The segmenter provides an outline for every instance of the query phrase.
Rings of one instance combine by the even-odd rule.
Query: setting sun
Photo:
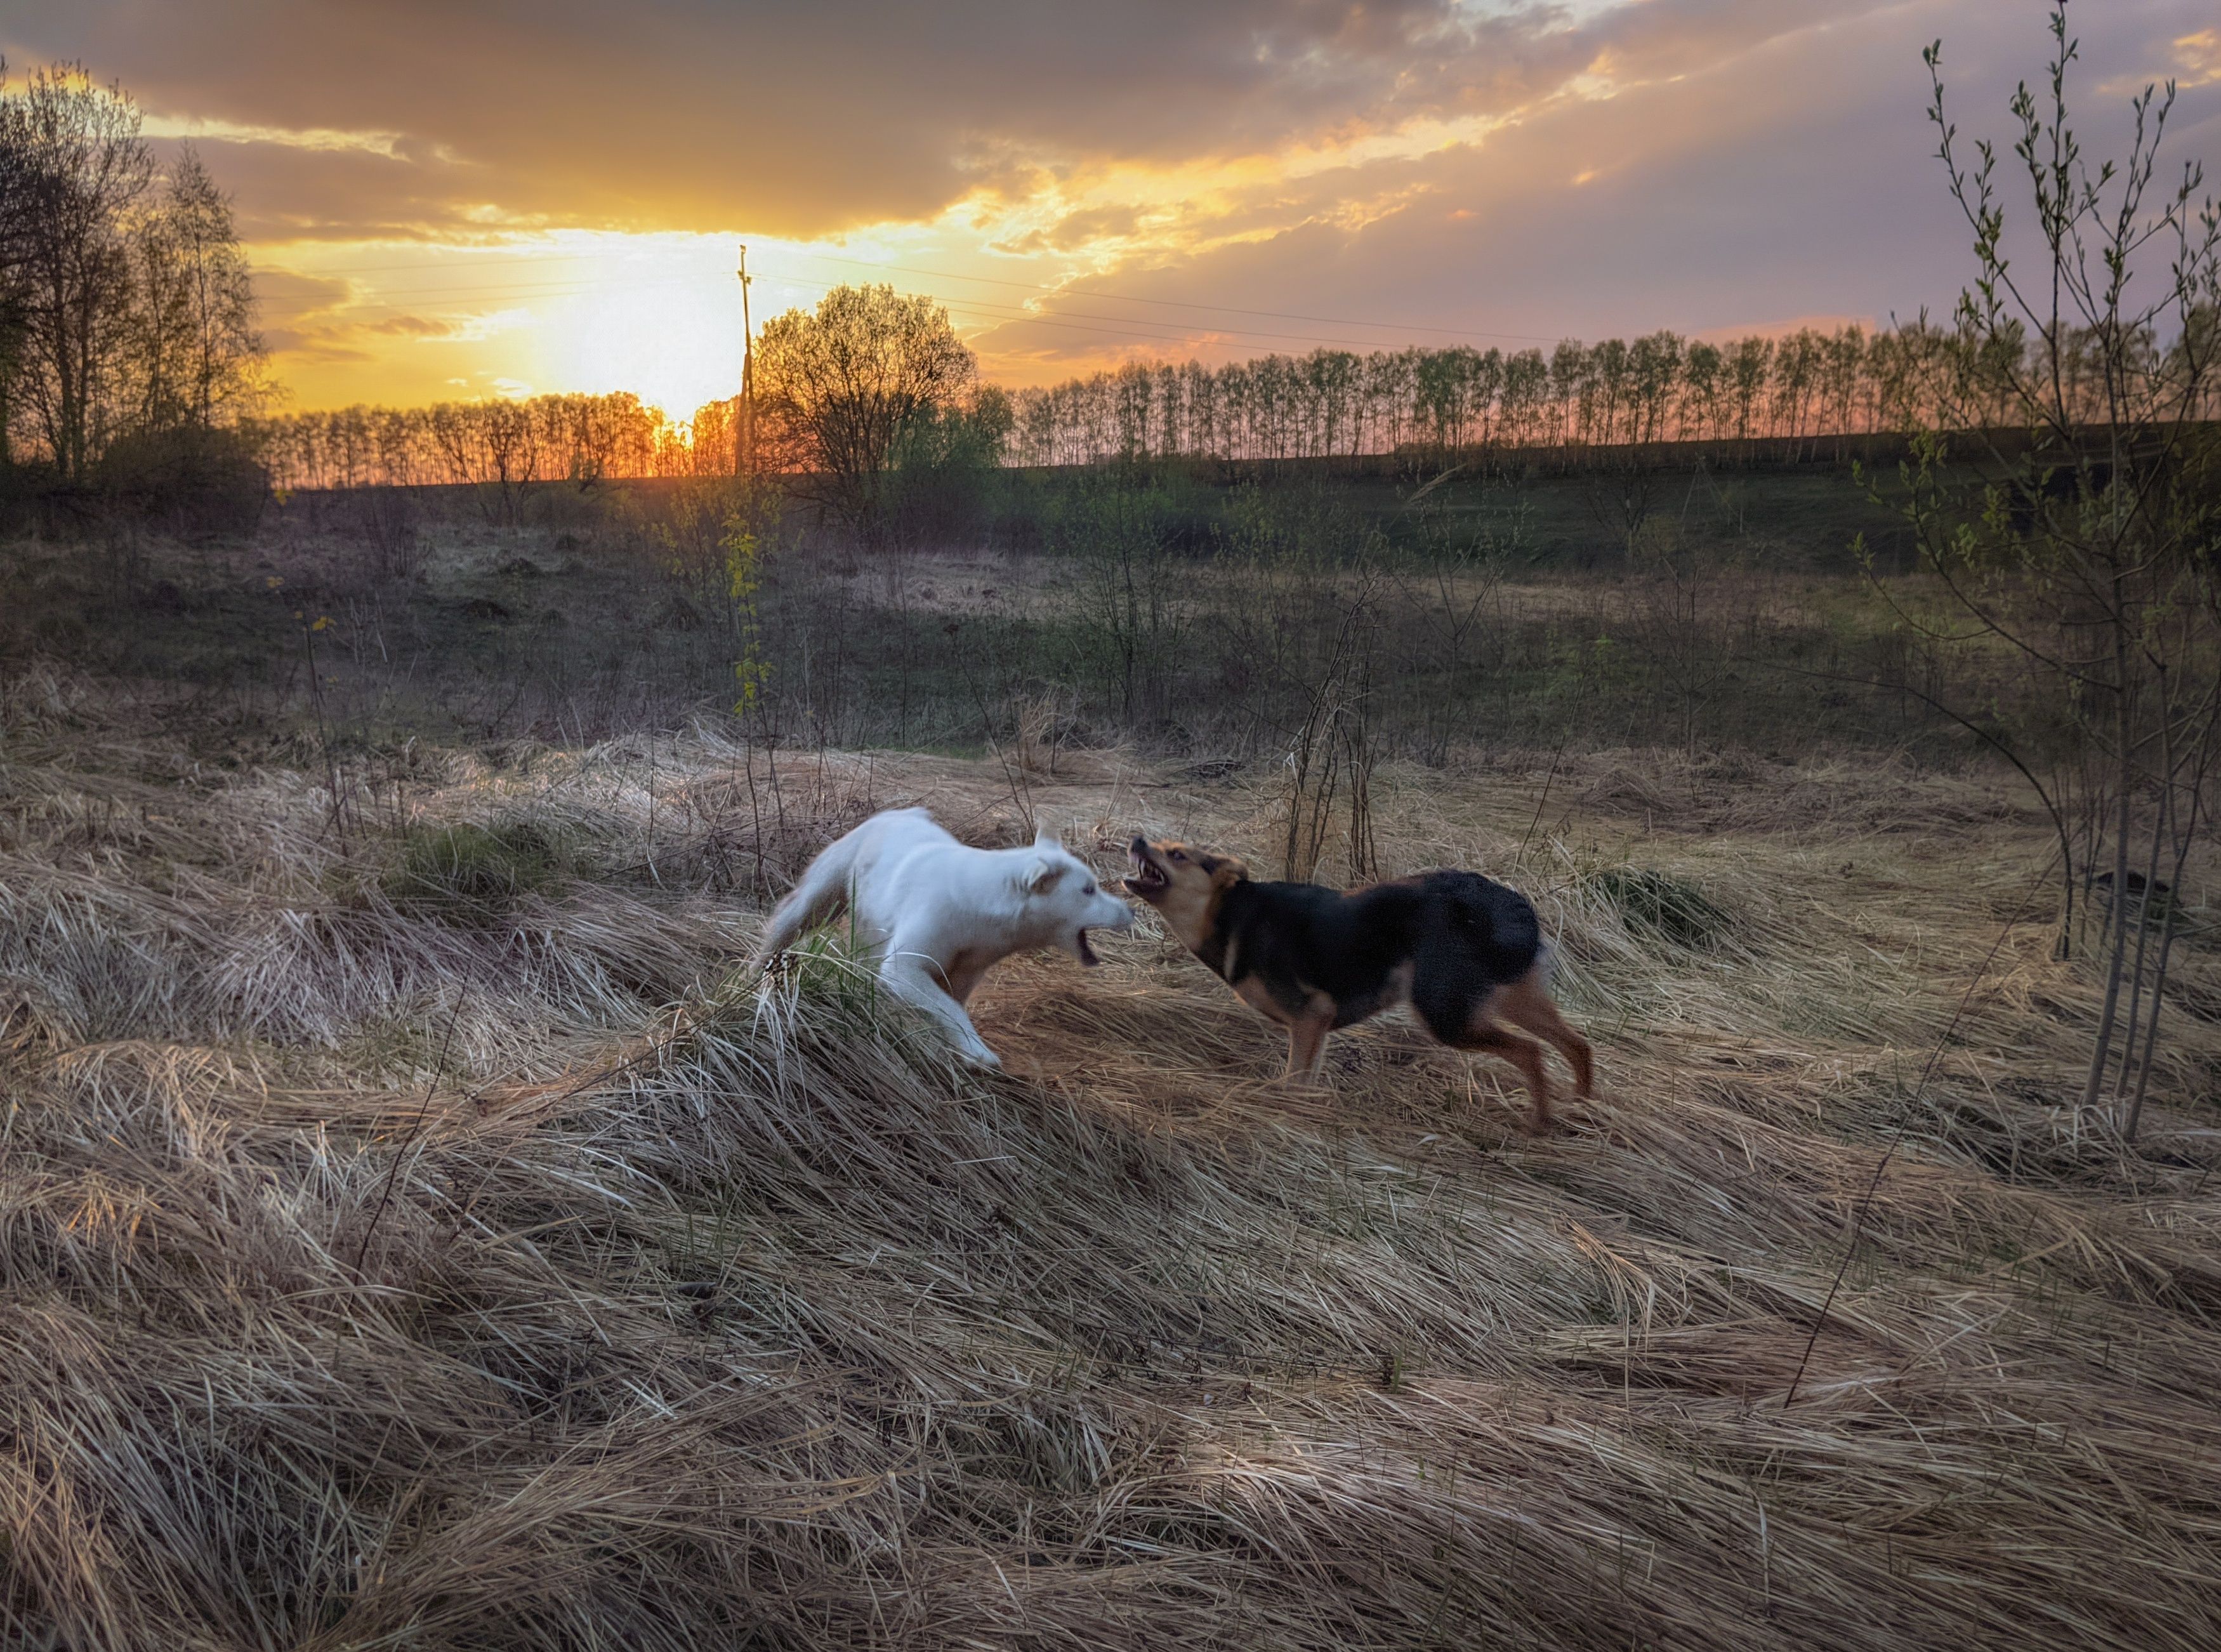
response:
[[[741,329],[735,242],[711,236],[569,231],[427,253],[404,243],[318,244],[286,249],[284,278],[306,294],[300,319],[325,337],[379,335],[394,341],[379,352],[377,368],[394,386],[379,399],[428,399],[490,385],[505,393],[631,391],[683,419],[699,404],[735,393],[741,376]],[[293,379],[304,405],[328,404],[342,398],[367,371],[352,352],[305,346]]]

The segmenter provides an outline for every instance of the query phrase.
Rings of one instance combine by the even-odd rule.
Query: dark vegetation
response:
[[[1545,743],[1774,747],[1814,738],[1961,751],[1971,737],[1913,698],[1830,680],[1943,670],[1909,645],[1849,565],[1855,535],[1905,547],[1899,525],[1835,467],[1721,474],[1702,466],[1656,477],[1670,503],[1631,558],[1581,476],[1350,483],[1297,472],[1223,481],[1178,468],[1003,477],[992,521],[958,541],[860,553],[810,515],[721,479],[530,492],[515,526],[472,490],[300,494],[269,507],[254,536],[181,541],[135,526],[13,547],[0,622],[14,650],[37,649],[121,675],[190,682],[217,740],[280,738],[307,716],[348,750],[411,736],[579,738],[735,710],[735,662],[747,659],[759,685],[743,721],[758,738],[792,745],[986,748],[1047,705],[1054,739],[1242,761],[1276,759],[1336,647],[1364,672],[1382,748],[1440,764],[1455,752]],[[751,592],[735,599],[727,523],[752,510]],[[1711,662],[1701,681],[1676,673],[1691,655]]]

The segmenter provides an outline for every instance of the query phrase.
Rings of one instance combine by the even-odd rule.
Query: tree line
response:
[[[623,478],[729,475],[752,466],[783,477],[786,489],[816,504],[867,541],[950,529],[976,505],[978,476],[1006,462],[1012,418],[1008,394],[979,380],[977,361],[936,303],[880,285],[837,287],[811,311],[791,310],[767,322],[756,341],[758,391],[751,420],[736,397],[708,402],[681,422],[629,393],[549,396],[400,409],[361,406],[248,420],[241,427],[281,488],[462,484],[490,486],[513,504],[522,484]]]
[[[70,487],[95,484],[118,470],[205,453],[267,393],[249,268],[239,242],[229,202],[189,145],[163,167],[142,135],[139,109],[117,86],[97,86],[80,66],[58,64],[10,85],[0,60],[0,473],[38,472]]]
[[[2218,331],[2213,308],[2201,305],[2166,341],[2151,333],[2116,344],[2069,328],[2054,345],[2038,329],[2009,326],[1985,336],[1926,322],[1873,332],[1857,325],[1715,343],[1668,333],[1510,352],[1461,347],[1265,356],[1227,365],[1140,363],[1015,393],[979,382],[976,361],[932,300],[879,287],[845,287],[766,324],[759,342],[755,454],[766,468],[820,479],[825,503],[843,516],[868,519],[890,479],[951,453],[983,465],[1048,466],[1174,458],[1269,460],[1501,447],[1614,446],[1695,440],[1818,440],[1861,433],[2008,427],[2024,420],[2029,373],[2058,374],[2061,405],[2092,423],[2108,417],[2108,363],[2127,360],[2156,386],[2183,378]],[[713,400],[681,422],[626,393],[291,414],[247,424],[278,485],[323,487],[730,473],[739,463],[739,400]],[[2192,419],[2221,416],[2221,395],[2204,383],[2180,405]]]
[[[630,391],[604,394],[562,394],[399,408],[362,405],[247,419],[241,427],[278,487],[320,489],[467,484],[512,486],[535,482],[731,472],[730,402],[710,404],[688,424],[673,421]]]
[[[630,393],[544,395],[524,399],[444,403],[421,408],[354,407],[247,420],[242,426],[279,486],[318,488],[529,482],[732,473],[750,465],[788,477],[793,488],[853,523],[883,516],[892,479],[1000,462],[1010,424],[1005,393],[978,382],[977,362],[937,303],[883,286],[835,288],[811,313],[795,309],[767,322],[756,341],[759,391],[752,422],[735,397],[710,401],[679,422]]]
[[[1302,356],[1272,354],[1227,365],[1138,363],[1016,393],[1007,460],[1025,466],[1059,466],[1175,457],[1266,460],[1498,447],[1611,446],[1692,440],[1803,439],[1933,428],[1948,418],[2001,428],[2023,417],[2020,378],[2034,361],[2064,363],[2063,401],[2092,421],[2106,416],[2108,343],[2086,333],[2063,339],[2059,351],[2024,327],[1982,337],[1923,320],[1873,333],[1858,325],[1713,343],[1661,330],[1631,341],[1561,341],[1553,349],[1409,348],[1367,354],[1324,347]],[[2149,334],[2133,341],[2132,354],[2155,378],[2181,377],[2191,346],[2180,334],[2165,343]],[[2198,397],[2193,416],[2214,416],[2221,404],[2209,387]],[[2207,307],[2191,323],[2211,335],[2216,315]]]

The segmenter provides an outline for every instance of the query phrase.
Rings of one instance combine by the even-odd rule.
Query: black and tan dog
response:
[[[1129,846],[1135,868],[1125,886],[1160,911],[1171,931],[1248,1003],[1289,1029],[1289,1077],[1317,1078],[1327,1035],[1407,1001],[1433,1036],[1449,1047],[1497,1054],[1519,1069],[1530,1092],[1533,1129],[1548,1124],[1550,1093],[1540,1038],[1557,1048],[1573,1069],[1578,1097],[1591,1092],[1592,1046],[1567,1023],[1547,992],[1547,957],[1535,908],[1518,892],[1476,873],[1442,869],[1344,893],[1308,883],[1255,881],[1239,859],[1136,836]]]

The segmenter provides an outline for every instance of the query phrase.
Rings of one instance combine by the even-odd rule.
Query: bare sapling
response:
[[[2019,86],[2010,106],[2018,131],[2010,147],[2028,189],[2038,255],[2028,268],[2009,255],[1998,147],[1979,140],[1971,161],[1946,110],[1939,45],[1928,49],[1939,158],[1972,235],[1978,271],[1946,333],[1915,324],[1934,422],[1915,433],[1902,506],[1941,593],[1936,608],[1898,607],[1916,631],[2025,675],[2024,705],[2059,709],[1992,741],[2028,775],[2048,765],[2064,784],[2039,790],[2061,833],[2069,895],[2079,882],[2103,918],[2094,958],[2102,992],[2079,1105],[2129,1134],[2136,1129],[2170,959],[2176,885],[2195,835],[2212,816],[2201,802],[2221,701],[2221,613],[2212,555],[2217,432],[2205,422],[2221,328],[2221,219],[2193,161],[2169,185],[2159,170],[2175,88],[2147,88],[2132,102],[2133,133],[2124,158],[2093,164],[2070,120],[2067,80],[2078,51],[2061,0],[2049,20],[2054,44],[2042,91]]]
[[[1361,881],[1378,872],[1370,791],[1377,753],[1367,709],[1371,697],[1377,623],[1375,585],[1369,573],[1345,605],[1325,656],[1316,672],[1298,684],[1300,717],[1294,727],[1285,761],[1286,781],[1283,857],[1287,879],[1310,879],[1324,855],[1342,801],[1349,873]]]

